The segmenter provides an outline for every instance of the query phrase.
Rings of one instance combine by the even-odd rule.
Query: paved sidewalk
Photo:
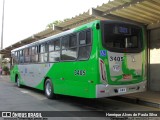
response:
[[[0,81],[10,81],[10,76],[8,75],[0,75]]]
[[[124,101],[127,102],[139,104],[152,107],[159,108],[160,108],[160,92],[148,91],[144,91],[146,92],[136,93],[126,95],[118,96],[118,100]],[[114,99],[116,99],[115,97]]]

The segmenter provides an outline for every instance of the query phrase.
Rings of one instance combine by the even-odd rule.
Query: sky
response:
[[[4,24],[3,37],[3,48],[7,47],[15,43],[33,35],[41,31],[45,30],[47,25],[52,22],[56,20],[63,20],[67,18],[71,18],[84,12],[93,7],[93,8],[98,6],[96,5],[101,5],[108,2],[108,0],[5,0]],[[2,6],[3,0],[0,0],[0,34],[1,36],[2,22]]]

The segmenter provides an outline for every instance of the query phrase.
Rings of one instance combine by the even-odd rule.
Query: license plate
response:
[[[132,75],[130,75],[124,74],[123,77],[123,79],[128,79],[126,80],[131,79],[132,79]]]
[[[119,88],[118,91],[118,93],[122,93],[126,92],[126,88]]]

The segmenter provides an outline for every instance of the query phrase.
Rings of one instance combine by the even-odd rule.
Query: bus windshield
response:
[[[103,23],[102,26],[103,42],[103,46],[107,49],[114,52],[141,52],[142,48],[142,41],[141,28],[134,25],[132,25],[124,23],[125,24],[119,23]]]

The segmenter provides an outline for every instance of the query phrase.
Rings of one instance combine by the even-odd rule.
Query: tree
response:
[[[53,28],[53,25],[58,25],[63,22],[65,22],[71,19],[67,18],[62,21],[63,20],[56,20],[51,23],[50,23],[45,27],[49,28]]]

